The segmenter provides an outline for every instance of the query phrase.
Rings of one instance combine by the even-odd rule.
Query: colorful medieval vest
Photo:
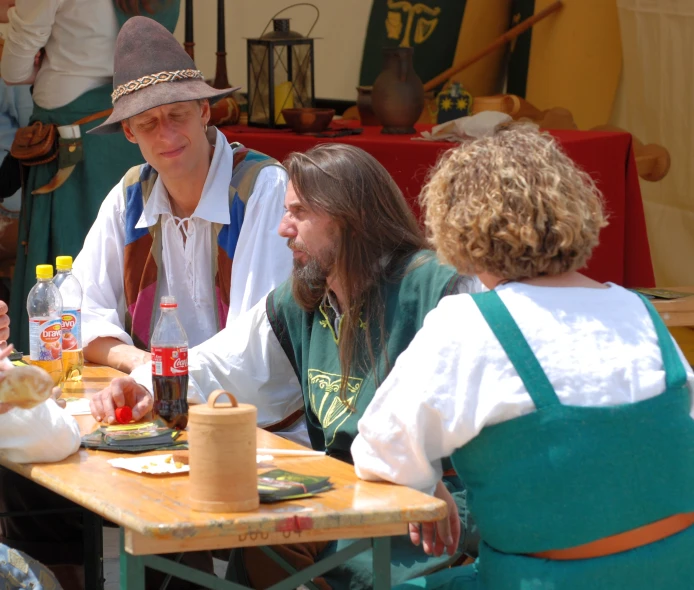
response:
[[[614,589],[649,590],[656,588],[683,590],[691,588],[694,578],[694,527],[655,543],[613,555],[591,559],[556,561],[531,557],[525,554],[574,547],[678,514],[694,511],[694,421],[690,418],[691,392],[687,386],[685,370],[669,333],[655,309],[642,297],[656,329],[666,375],[666,389],[661,395],[635,403],[608,407],[583,407],[562,405],[532,350],[497,293],[493,291],[472,296],[522,380],[537,409],[521,417],[484,428],[478,437],[452,454],[453,463],[468,488],[468,501],[482,538],[479,560],[474,568],[452,569],[403,587],[442,590],[610,590]]]
[[[159,218],[154,226],[146,228],[135,228],[141,216],[145,205],[153,189],[158,174],[148,163],[132,168],[125,174],[124,185],[125,215],[124,286],[126,305],[126,316],[125,327],[138,348],[149,349],[149,341],[154,327],[155,303],[159,301],[159,285],[163,279],[161,223]],[[239,144],[231,144],[234,150],[234,165],[229,190],[230,224],[213,224],[213,242],[211,246],[216,254],[212,256],[211,276],[214,281],[217,304],[215,311],[219,331],[225,326],[228,312],[233,258],[244,218],[247,202],[253,192],[257,177],[261,170],[268,166],[280,166],[277,161],[261,153],[245,148]]]

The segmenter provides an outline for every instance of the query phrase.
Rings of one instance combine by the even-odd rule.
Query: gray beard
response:
[[[316,258],[311,258],[305,265],[301,265],[296,261],[294,261],[293,271],[292,275],[295,280],[302,282],[310,286],[317,285],[326,281],[327,277],[327,273],[321,266],[320,262]]]

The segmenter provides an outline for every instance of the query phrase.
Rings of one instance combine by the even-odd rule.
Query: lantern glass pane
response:
[[[269,100],[269,54],[271,48],[263,44],[252,45],[252,43],[249,47],[249,72],[250,76],[248,92],[248,107],[249,121],[266,125],[270,123],[269,116],[270,109]]]
[[[294,45],[291,49],[293,72],[293,85],[294,101],[295,107],[313,107],[312,84],[312,45],[306,44]]]
[[[313,85],[313,39],[288,40],[248,40],[248,120],[250,125],[275,127],[287,124],[280,111],[285,108],[305,108],[314,106]]]

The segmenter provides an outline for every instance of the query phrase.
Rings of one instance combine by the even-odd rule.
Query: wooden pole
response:
[[[190,57],[194,60],[194,44],[193,21],[193,0],[185,0],[185,23],[184,46],[185,50]]]
[[[230,87],[227,75],[225,37],[225,19],[224,0],[217,0],[218,11],[217,18],[217,55],[215,79],[212,85],[215,88],[221,89]]]
[[[446,82],[454,75],[462,71],[468,67],[507,43],[511,41],[543,19],[562,8],[564,3],[560,0],[558,0],[538,13],[515,26],[499,37],[487,47],[471,57],[453,66],[423,85],[425,92],[433,90]]]

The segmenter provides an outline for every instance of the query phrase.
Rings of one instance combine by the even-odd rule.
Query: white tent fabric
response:
[[[661,181],[654,183],[641,181],[650,246],[658,286],[694,286],[694,64],[694,0],[617,0],[623,51],[623,73],[612,116],[612,124],[628,130],[644,143],[659,143],[670,151],[672,162],[669,174]]]

